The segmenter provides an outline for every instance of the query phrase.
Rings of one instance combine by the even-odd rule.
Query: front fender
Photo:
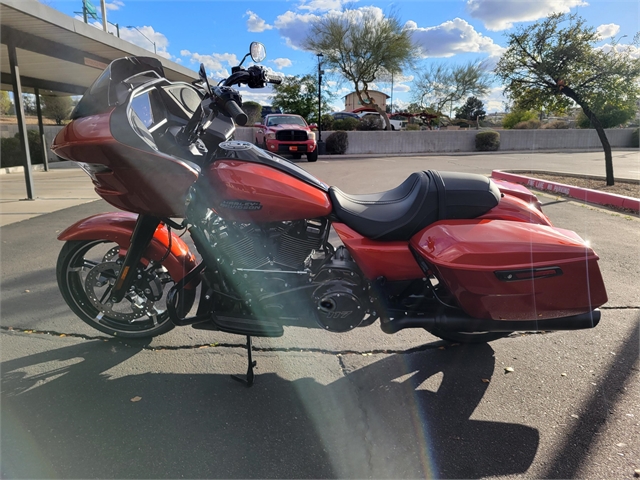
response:
[[[92,240],[108,240],[117,243],[124,252],[129,248],[130,242],[138,216],[132,213],[120,212],[112,212],[94,215],[79,221],[66,229],[58,236],[58,240],[65,241]],[[156,230],[153,238],[143,256],[147,260],[160,261],[167,253],[170,243],[171,247],[168,255],[162,263],[169,272],[172,278],[176,283],[197,265],[196,258],[182,239],[171,231],[171,242],[169,242],[169,232],[165,224],[160,224]],[[185,288],[195,288],[198,282],[192,282]]]

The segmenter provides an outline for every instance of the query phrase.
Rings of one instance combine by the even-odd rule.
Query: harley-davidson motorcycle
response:
[[[72,121],[58,134],[52,148],[59,157],[76,162],[91,177],[98,195],[122,212],[100,214],[81,220],[58,235],[65,242],[57,262],[57,280],[66,303],[83,321],[103,332],[122,337],[149,337],[167,332],[176,325],[246,335],[249,358],[246,382],[252,384],[251,336],[282,336],[286,325],[345,332],[378,322],[386,334],[408,328],[422,328],[443,339],[455,342],[487,342],[517,331],[547,331],[592,328],[601,320],[598,308],[608,300],[594,250],[574,232],[552,226],[536,197],[526,188],[478,175],[432,171],[415,172],[396,188],[373,194],[349,194],[320,181],[294,163],[246,142],[232,140],[235,126],[247,123],[239,92],[233,86],[260,88],[283,79],[257,63],[267,56],[263,45],[255,42],[230,77],[215,86],[210,85],[203,65],[195,83],[168,82],[158,59],[143,57],[122,58],[112,62],[85,94],[72,114]],[[187,231],[199,256],[180,237]],[[249,55],[255,63],[245,69],[242,65]],[[339,240],[329,241],[332,228]]]

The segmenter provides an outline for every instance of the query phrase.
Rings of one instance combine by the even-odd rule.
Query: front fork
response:
[[[123,263],[111,294],[110,302],[117,303],[122,301],[128,291],[136,278],[136,269],[143,257],[144,253],[154,236],[155,232],[161,221],[160,219],[152,216],[139,215],[135,225],[130,244]]]

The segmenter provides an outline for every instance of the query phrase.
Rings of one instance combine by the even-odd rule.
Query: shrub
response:
[[[14,137],[4,138],[0,139],[0,167],[4,168],[8,167],[21,166],[23,165],[22,161],[20,140],[19,133],[16,133]],[[38,130],[28,130],[27,134],[32,165],[43,163],[40,135]]]
[[[417,131],[421,130],[421,129],[420,125],[416,124],[407,124],[406,126],[406,130],[411,131]]]
[[[347,151],[348,147],[348,133],[345,131],[336,131],[329,135],[326,140],[326,149],[327,153],[332,154],[343,154]]]
[[[637,148],[640,147],[640,143],[639,128],[636,128],[632,133],[632,140],[631,145],[633,148]]]
[[[570,125],[566,122],[561,120],[554,120],[552,121],[542,125],[541,128],[544,129],[568,129]]]
[[[521,122],[532,120],[537,118],[536,112],[523,110],[514,110],[503,117],[502,125],[505,129],[509,129],[514,128],[515,125]]]
[[[356,130],[359,123],[358,119],[352,118],[343,119],[335,120],[332,127],[335,131],[339,130],[346,131],[351,131]]]
[[[379,130],[383,128],[383,124],[382,119],[378,116],[370,115],[363,117],[357,126],[357,130],[368,131]]]
[[[498,132],[492,130],[488,130],[477,133],[475,141],[476,145],[476,150],[481,151],[495,151],[499,149],[500,141],[500,136]]]
[[[323,116],[322,114],[320,121],[320,125],[323,131],[329,131],[333,129],[334,117],[328,114],[324,114]]]
[[[246,101],[248,102],[243,102],[242,109],[247,116],[248,117],[247,126],[251,126],[258,122],[260,122],[261,118],[262,105],[256,102],[250,101]]]
[[[540,120],[535,119],[531,119],[526,121],[522,121],[513,126],[513,129],[536,129],[540,128],[541,124]]]

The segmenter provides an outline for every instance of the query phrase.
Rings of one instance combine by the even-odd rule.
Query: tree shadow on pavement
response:
[[[138,363],[126,362],[144,349],[144,345],[130,346],[114,341],[90,341],[6,361],[2,365],[2,425],[1,474],[3,478],[358,478],[471,478],[522,473],[530,467],[539,445],[539,431],[522,425],[469,419],[484,395],[495,366],[492,348],[487,345],[421,349],[380,359],[351,354],[342,359],[346,376],[324,385],[310,377],[289,381],[274,373],[259,374],[253,388],[246,389],[223,374],[140,372]],[[159,363],[183,358],[185,371],[195,371],[188,359],[195,351],[141,352]],[[289,354],[257,353],[259,366]],[[298,362],[334,361],[322,357],[299,356]],[[211,349],[211,365],[225,357]],[[112,369],[125,362],[127,370],[114,376]]]

